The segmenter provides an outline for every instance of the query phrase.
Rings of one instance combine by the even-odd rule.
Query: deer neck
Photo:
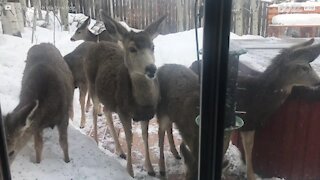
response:
[[[146,77],[145,75],[139,74],[133,73],[135,74],[130,74],[130,76],[132,84],[132,93],[136,103],[142,106],[154,106],[158,103],[159,95],[159,89],[158,82],[157,78],[151,79]]]
[[[89,30],[87,30],[87,35],[86,39],[87,41],[98,42],[98,35],[96,35]]]

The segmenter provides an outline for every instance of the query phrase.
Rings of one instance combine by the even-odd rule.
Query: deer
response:
[[[85,23],[81,24],[79,28],[78,27],[74,34],[70,39],[72,41],[82,40],[87,41],[95,42],[104,41],[118,42],[118,39],[116,35],[114,34],[115,32],[111,30],[104,30],[100,33],[96,35],[89,30],[88,27],[90,24],[91,20],[90,16],[83,22]]]
[[[246,169],[247,179],[252,180],[256,179],[252,162],[252,151],[254,143],[255,132],[264,127],[264,126],[270,117],[286,100],[290,95],[294,89],[301,89],[301,87],[309,87],[318,84],[320,80],[316,73],[310,65],[310,63],[318,57],[320,53],[320,44],[312,45],[315,39],[311,39],[304,42],[282,50],[272,61],[265,71],[261,72],[257,75],[253,76],[249,75],[239,74],[238,79],[238,87],[246,90],[239,90],[237,94],[237,109],[247,112],[239,115],[245,122],[243,127],[239,129],[245,153]]]
[[[148,135],[148,121],[154,117],[157,104],[159,100],[159,91],[158,82],[156,76],[157,67],[155,66],[154,49],[153,39],[158,36],[158,29],[161,23],[166,18],[164,16],[148,26],[145,30],[138,32],[129,31],[102,11],[100,11],[104,24],[112,25],[117,35],[122,39],[123,47],[119,46],[117,43],[104,41],[97,43],[91,48],[85,61],[85,71],[89,86],[89,92],[93,102],[93,111],[94,137],[97,141],[97,114],[99,102],[104,105],[104,113],[116,145],[116,152],[120,152],[120,156],[125,156],[119,142],[117,134],[115,132],[111,113],[114,112],[118,114],[124,129],[128,149],[127,156],[127,170],[130,175],[134,177],[131,154],[132,140],[132,121],[140,121],[142,130],[142,135],[146,152],[145,165],[149,175],[154,176],[155,174],[149,158]]]
[[[180,151],[184,159],[186,167],[186,180],[192,180],[197,178],[198,162],[199,134],[199,128],[195,121],[200,112],[199,105],[200,107],[200,83],[197,75],[190,69],[182,65],[174,64],[166,64],[159,68],[157,73],[160,89],[160,93],[161,99],[157,107],[157,111],[156,115],[159,120],[159,133],[158,131],[159,138],[160,158],[159,160],[160,174],[165,175],[165,167],[163,150],[164,142],[164,136],[165,130],[172,126],[172,123],[175,123],[180,133],[183,140],[180,146]]]
[[[75,49],[75,50],[64,56],[64,60],[65,60],[72,73],[74,80],[74,88],[79,88],[80,95],[79,100],[81,108],[81,119],[80,128],[84,128],[86,121],[85,112],[88,112],[90,107],[90,96],[88,96],[87,101],[87,103],[85,103],[88,89],[88,85],[84,70],[84,61],[87,54],[87,53],[92,45],[96,42],[86,41],[82,43]]]
[[[18,153],[27,143],[32,136],[34,137],[34,146],[36,154],[35,163],[40,163],[41,161],[43,145],[43,130],[49,127],[54,128],[56,125],[59,132],[59,142],[64,154],[64,160],[67,164],[70,160],[68,150],[68,131],[67,133],[70,111],[72,107],[73,89],[73,79],[72,74],[59,51],[56,47],[48,43],[41,43],[30,48],[27,55],[26,65],[23,74],[20,95],[20,99],[18,104],[12,112],[7,114],[4,118],[4,123],[6,131],[6,137],[9,160],[11,164]]]
[[[69,39],[72,41],[84,40],[84,42],[78,46],[75,50],[64,57],[66,60],[75,78],[75,88],[78,87],[80,92],[79,100],[81,108],[81,119],[80,128],[84,128],[86,122],[85,115],[85,111],[88,112],[91,105],[90,100],[90,95],[87,96],[87,101],[85,106],[85,98],[87,94],[87,84],[83,68],[83,64],[86,53],[92,44],[101,41],[105,41],[118,42],[118,36],[114,35],[112,30],[105,30],[100,33],[96,35],[91,32],[88,28],[90,24],[91,20],[90,15],[80,26],[75,32],[74,35]],[[103,115],[100,112],[99,115]]]

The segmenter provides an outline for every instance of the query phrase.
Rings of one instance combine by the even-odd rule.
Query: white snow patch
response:
[[[320,27],[320,14],[279,14],[281,15],[277,15],[272,18],[272,24],[275,25],[319,25]]]

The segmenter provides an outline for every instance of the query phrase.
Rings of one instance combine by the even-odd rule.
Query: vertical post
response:
[[[9,163],[7,153],[7,147],[6,143],[5,130],[3,121],[2,117],[1,106],[0,108],[0,148],[0,167],[1,165],[0,174],[0,178],[3,178],[5,180],[11,180],[10,166]],[[1,176],[2,174],[2,177]]]
[[[201,113],[200,136],[200,154],[199,179],[213,179],[217,180],[221,179],[222,164],[223,156],[224,121],[225,115],[226,83],[227,77],[229,48],[230,25],[232,0],[217,0],[213,1],[207,0],[205,3],[204,34],[203,41],[204,39],[203,48],[203,63],[201,95]]]

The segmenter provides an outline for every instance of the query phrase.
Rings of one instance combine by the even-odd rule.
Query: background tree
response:
[[[3,33],[17,36],[21,37],[21,33],[23,30],[24,25],[23,22],[23,18],[21,5],[19,2],[19,0],[11,0],[11,2],[7,2],[7,0],[3,0],[5,1],[2,1],[3,6],[0,8],[4,8],[2,10],[1,20]]]
[[[63,28],[63,30],[67,31],[69,30],[68,15],[69,11],[68,0],[59,0],[58,2],[58,6],[60,14],[61,24]]]

